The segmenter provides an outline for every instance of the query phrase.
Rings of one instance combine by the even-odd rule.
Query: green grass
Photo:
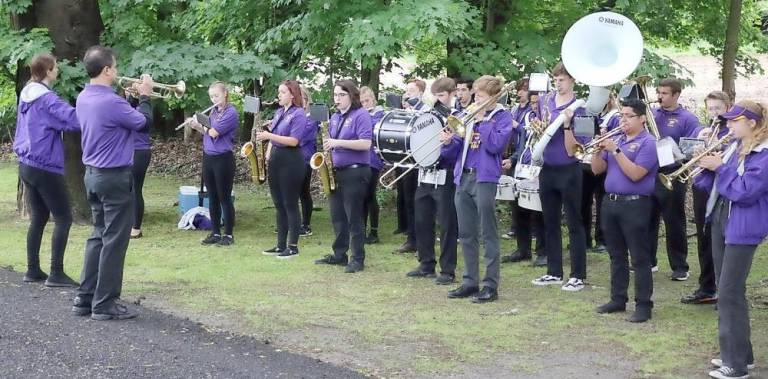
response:
[[[261,255],[260,251],[275,244],[273,208],[263,189],[254,190],[252,185],[237,186],[235,246],[227,248],[203,247],[198,243],[205,233],[177,230],[178,213],[174,205],[178,185],[189,183],[150,176],[145,185],[146,210],[144,238],[130,242],[125,268],[124,297],[131,298],[142,296],[170,304],[195,318],[233,322],[239,331],[276,341],[277,345],[300,351],[351,355],[362,372],[435,374],[437,366],[448,372],[471,366],[494,365],[495,357],[512,356],[523,358],[515,370],[533,373],[545,363],[534,360],[543,352],[580,345],[607,358],[638,361],[638,376],[675,377],[702,374],[708,369],[707,360],[716,354],[716,315],[711,306],[683,306],[678,299],[695,288],[697,269],[694,244],[689,247],[693,278],[685,283],[668,281],[663,251],[659,255],[663,271],[654,275],[654,320],[638,326],[624,321],[625,315],[597,316],[593,308],[608,299],[608,256],[589,254],[589,288],[579,293],[567,293],[554,287],[536,288],[529,281],[544,272],[525,265],[503,265],[499,302],[480,306],[445,298],[447,288],[422,280],[407,279],[404,274],[416,265],[414,258],[390,254],[403,239],[392,235],[394,210],[383,210],[382,244],[367,247],[366,271],[356,275],[345,274],[337,267],[315,266],[311,261],[330,251],[331,231],[327,208],[312,215],[314,236],[300,240],[301,256],[286,262]],[[26,221],[19,219],[15,212],[16,165],[0,164],[0,214],[2,218],[0,265],[24,271]],[[85,240],[91,229],[86,225],[73,226],[65,262],[68,273],[79,274]],[[768,317],[762,308],[752,309],[753,342],[759,363],[767,361]],[[766,292],[758,282],[767,275],[765,254],[758,254],[750,278],[751,294]],[[48,260],[50,235],[46,233],[41,261]],[[503,240],[503,251],[513,251],[513,243]]]

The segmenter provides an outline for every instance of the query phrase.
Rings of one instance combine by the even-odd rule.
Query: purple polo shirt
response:
[[[610,131],[614,129],[620,125],[621,115],[617,112],[609,119],[606,125],[606,131]],[[602,123],[602,118],[600,121],[601,125]]]
[[[220,155],[225,153],[232,152],[234,144],[234,137],[239,125],[239,116],[235,107],[231,104],[227,104],[226,108],[221,112],[217,106],[211,111],[210,116],[211,128],[215,129],[220,135],[215,139],[206,133],[203,139],[203,145],[204,153],[208,155]]]
[[[76,116],[75,109],[68,103],[62,100],[42,83],[30,82],[23,89],[19,97],[17,120],[13,149],[21,163],[56,174],[63,174],[64,152],[61,131],[80,131],[80,126]]]
[[[304,162],[308,164],[312,155],[317,152],[317,134],[319,130],[320,126],[320,122],[314,120],[309,117],[309,114],[305,114],[306,118],[306,129],[304,134],[300,142],[300,147],[304,158]]]
[[[661,108],[654,109],[654,116],[661,138],[670,137],[678,144],[681,137],[696,138],[701,128],[698,118],[691,112],[678,105],[676,109],[672,111],[668,111]]]
[[[384,163],[379,155],[375,149],[375,141],[372,141],[370,152],[370,166],[374,169],[380,171],[384,167]],[[384,111],[382,107],[377,106],[370,110],[369,111],[370,116],[371,114],[372,124],[374,127],[384,116]]]
[[[501,165],[502,155],[513,130],[511,113],[504,109],[497,112],[487,120],[475,124],[469,147],[463,169],[475,169],[477,173],[476,182],[490,182],[497,183],[501,173]],[[461,159],[459,155],[454,168],[455,184],[460,185]],[[463,148],[463,140],[455,136],[452,144],[460,143]]]
[[[81,126],[82,133],[81,144],[83,153],[82,162],[88,166],[100,168],[112,168],[129,166],[133,164],[134,147],[134,133],[147,127],[148,120],[142,113],[131,107],[127,100],[117,95],[112,87],[93,84],[87,84],[83,91],[78,95],[76,103],[76,114]]]
[[[307,130],[307,120],[305,110],[300,107],[294,106],[293,105],[287,110],[283,107],[277,110],[274,117],[273,117],[271,129],[272,133],[281,136],[292,137],[297,139],[300,144]],[[285,145],[271,140],[272,145],[276,147],[284,147]]]
[[[656,148],[656,139],[646,130],[644,130],[631,140],[627,141],[625,136],[620,137],[617,145],[625,156],[631,161],[640,166],[648,170],[647,174],[639,181],[635,182],[625,175],[612,153],[602,151],[602,157],[607,161],[607,173],[605,183],[605,189],[606,193],[610,193],[624,195],[652,195],[654,192],[656,178],[658,170],[658,160]]]
[[[560,166],[567,165],[579,162],[575,157],[568,155],[565,145],[565,131],[560,127],[555,133],[545,148],[543,154],[543,160],[545,164],[553,166]],[[555,101],[556,96],[554,93],[548,96],[547,106],[550,116],[549,123],[551,123],[569,106],[576,101],[576,97],[558,107]],[[574,116],[585,116],[585,110],[582,106],[574,112]],[[576,139],[582,144],[588,142],[589,138],[577,137]]]
[[[151,146],[150,135],[147,128],[147,131],[135,132],[134,137],[134,150],[150,150]]]
[[[329,128],[330,138],[334,139],[355,140],[372,139],[372,122],[371,117],[366,109],[361,107],[356,109],[347,111],[343,116],[341,112],[334,113],[331,118]],[[335,147],[332,152],[333,164],[334,168],[342,168],[353,164],[370,165],[370,151],[353,150],[339,147]]]

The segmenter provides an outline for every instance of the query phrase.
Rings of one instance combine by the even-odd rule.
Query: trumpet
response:
[[[314,153],[310,159],[309,165],[311,169],[318,171],[323,189],[326,195],[330,196],[332,192],[336,190],[336,181],[335,172],[333,171],[332,154],[331,150],[322,149],[324,151]],[[321,129],[322,131],[318,136],[318,141],[320,145],[323,145],[323,138],[329,138],[329,131],[328,122],[324,121]]]
[[[517,81],[512,81],[503,87],[500,92],[495,95],[488,98],[487,100],[480,104],[474,103],[467,107],[464,113],[459,116],[450,115],[447,117],[445,129],[449,129],[463,139],[466,133],[466,125],[473,121],[476,115],[490,105],[495,103],[504,95],[515,88]]]
[[[624,133],[621,127],[617,127],[605,133],[605,134],[594,139],[588,143],[583,145],[577,144],[574,149],[574,157],[582,161],[587,157],[593,154],[599,150],[599,145],[603,142],[609,139],[619,136]]]
[[[169,99],[173,95],[177,98],[181,98],[184,94],[186,90],[186,86],[185,81],[181,80],[173,85],[157,83],[153,83],[153,89],[156,89],[150,95],[150,97],[155,98]],[[126,77],[118,77],[118,86],[131,96],[138,97],[138,92],[131,86],[134,84],[138,84],[143,83],[141,79]]]
[[[715,142],[709,145],[701,152],[672,173],[666,174],[659,174],[658,178],[665,187],[669,190],[673,190],[673,182],[676,180],[682,183],[685,183],[698,175],[706,169],[699,167],[694,167],[702,158],[715,152],[719,152],[725,144],[729,143],[733,136],[731,131],[730,132]]]
[[[177,131],[183,128],[196,119],[194,118],[189,118],[173,130]],[[213,105],[199,113],[204,115],[207,114],[212,111],[215,107],[219,105],[218,103]]]

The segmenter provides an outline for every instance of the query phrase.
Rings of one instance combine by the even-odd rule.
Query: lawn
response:
[[[202,232],[176,230],[178,212],[174,206],[178,185],[195,183],[150,176],[145,185],[146,213],[143,239],[131,241],[125,267],[123,297],[189,317],[211,326],[257,336],[280,348],[301,352],[378,376],[401,376],[470,375],[482,372],[491,376],[524,376],[552,369],[562,361],[585,359],[617,377],[703,377],[709,368],[707,361],[717,354],[716,315],[712,306],[681,305],[679,298],[695,289],[698,270],[693,239],[690,248],[691,279],[686,282],[670,282],[668,266],[660,250],[661,272],[655,274],[654,312],[652,321],[638,325],[624,321],[626,315],[596,315],[593,308],[608,299],[608,255],[588,254],[588,288],[575,294],[553,287],[537,288],[529,282],[544,271],[525,264],[503,265],[499,301],[478,306],[467,301],[446,299],[448,287],[438,286],[427,280],[405,278],[405,273],[416,266],[415,257],[390,253],[402,242],[402,236],[394,236],[394,209],[382,210],[382,243],[367,247],[366,271],[346,275],[340,267],[315,266],[312,261],[329,252],[331,229],[327,208],[322,200],[316,203],[325,208],[313,214],[313,236],[300,239],[301,256],[285,261],[261,255],[261,250],[274,246],[274,214],[267,192],[250,184],[235,186],[237,219],[234,247],[201,247]],[[4,164],[0,166],[0,216],[4,217],[0,234],[0,265],[24,271],[26,222],[15,213],[16,165]],[[750,278],[752,333],[758,367],[767,360],[768,318],[764,308],[766,254],[758,254]],[[65,263],[68,273],[79,275],[85,240],[91,229],[84,224],[72,228]],[[49,261],[50,227],[43,242],[42,262]],[[514,243],[503,240],[502,251],[514,250]],[[581,377],[589,370],[572,372],[571,377]]]

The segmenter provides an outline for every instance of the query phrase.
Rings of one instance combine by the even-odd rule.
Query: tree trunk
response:
[[[730,0],[730,6],[723,54],[722,83],[722,90],[730,95],[731,99],[735,99],[735,94],[736,60],[739,42],[739,36],[740,22],[742,10],[742,0]]]
[[[88,48],[99,43],[99,37],[104,28],[101,17],[97,0],[35,0],[32,5],[24,14],[12,17],[12,22],[15,28],[22,30],[38,27],[47,28],[54,44],[53,54],[60,59],[67,59],[74,62],[81,60],[84,53]],[[74,219],[79,222],[84,222],[90,219],[91,212],[86,199],[83,179],[84,171],[79,131],[64,133],[65,165],[65,181],[71,198]],[[29,71],[21,61],[17,69],[16,86],[19,92],[29,78]],[[16,199],[24,199],[23,194],[19,194]],[[22,203],[17,209],[24,208]]]
[[[364,86],[368,86],[374,93],[374,95],[377,99],[378,97],[380,82],[380,74],[382,66],[382,57],[375,57],[373,63],[367,68],[363,62],[361,62],[361,84]]]

